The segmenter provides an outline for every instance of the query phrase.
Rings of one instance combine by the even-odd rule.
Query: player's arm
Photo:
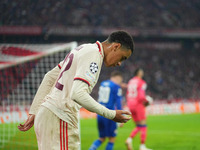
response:
[[[150,96],[146,95],[146,90],[147,86],[146,83],[144,83],[141,88],[140,88],[138,92],[139,92],[140,101],[142,101],[145,106],[149,106],[148,105],[152,104],[153,100]]]
[[[30,109],[28,118],[24,124],[20,124],[18,127],[19,130],[22,131],[26,131],[30,129],[34,124],[34,122],[35,116],[39,108],[45,97],[50,91],[55,82],[60,71],[60,68],[58,67],[62,67],[59,65],[57,66],[47,73],[45,75],[38,89],[34,98]]]
[[[147,87],[146,83],[143,83],[140,87],[139,85],[138,91],[138,95],[139,101],[144,102],[142,103],[146,102],[146,91]]]
[[[76,80],[75,80],[72,87],[71,98],[73,100],[88,110],[92,112],[94,112],[104,117],[112,120],[118,122],[126,122],[131,119],[130,118],[126,116],[122,115],[125,114],[130,115],[130,112],[122,110],[110,110],[105,107],[97,102],[89,95],[88,90],[88,85],[82,81]]]
[[[38,89],[34,98],[30,109],[29,114],[33,114],[36,115],[36,113],[37,113],[40,106],[44,100],[45,97],[50,91],[53,86],[54,85],[59,73],[60,73],[60,70],[59,65],[53,68],[53,69],[46,73]]]
[[[126,90],[128,86],[128,84],[124,82],[120,84],[120,86],[121,88]]]

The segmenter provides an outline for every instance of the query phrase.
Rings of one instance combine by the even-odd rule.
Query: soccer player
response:
[[[123,80],[122,74],[118,71],[115,71],[111,73],[110,80],[106,80],[102,82],[99,88],[98,102],[103,105],[109,109],[115,110],[116,109],[121,110],[122,108],[121,102],[122,98],[122,90],[120,86]],[[99,139],[95,140],[89,149],[90,150],[95,150],[107,139],[105,138],[109,138],[109,141],[106,147],[106,150],[112,150],[113,148],[116,135],[117,126],[116,122],[113,121],[103,117],[99,115],[97,115],[98,128],[99,134]]]
[[[117,31],[110,34],[108,38],[104,41],[102,43],[98,41],[96,43],[88,44],[84,44],[72,50],[60,64],[46,74],[37,92],[31,107],[29,117],[25,123],[18,126],[19,130],[26,131],[30,129],[34,124],[39,150],[52,150],[50,149],[63,150],[67,149],[70,150],[78,150],[80,143],[78,125],[78,113],[80,108],[83,107],[92,112],[94,112],[107,118],[117,122],[127,122],[130,118],[123,115],[125,114],[129,115],[130,112],[122,110],[111,110],[102,105],[97,102],[89,95],[98,80],[103,61],[106,67],[115,66],[119,66],[125,60],[130,57],[134,49],[133,39],[127,32],[121,31]]]
[[[125,142],[128,150],[133,150],[132,145],[132,140],[136,135],[139,132],[141,132],[141,137],[140,135],[141,141],[140,150],[150,150],[145,145],[146,137],[147,133],[146,116],[145,111],[145,107],[153,102],[153,100],[150,96],[146,96],[145,91],[147,86],[146,82],[142,79],[144,75],[144,73],[143,69],[139,68],[134,72],[135,76],[131,79],[129,80],[127,88],[127,94],[126,96],[127,100],[127,104],[132,114],[132,117],[136,125],[136,126],[135,130],[134,128],[130,135]]]

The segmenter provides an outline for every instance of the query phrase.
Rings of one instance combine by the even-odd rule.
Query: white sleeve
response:
[[[92,49],[84,49],[81,51],[88,51],[87,53],[85,52],[83,54],[79,55],[77,64],[76,73],[74,79],[77,80],[77,79],[80,80],[84,81],[84,82],[93,87],[96,83],[99,77],[100,72],[102,63],[102,60],[99,58],[101,57],[98,50]]]
[[[88,110],[92,112],[94,112],[106,118],[110,119],[114,119],[115,115],[116,117],[116,112],[117,111],[108,109],[94,100],[88,93],[88,85],[85,83],[81,81],[77,80],[76,79],[73,83],[71,95],[71,99],[78,103],[78,104],[82,106]]]
[[[51,91],[51,89],[53,86],[57,78],[59,73],[60,73],[60,70],[58,66],[57,66],[51,70],[45,74],[45,75],[38,89],[34,98],[30,109],[29,114],[35,114],[36,116],[36,112],[37,113],[40,106],[44,100],[45,96]]]

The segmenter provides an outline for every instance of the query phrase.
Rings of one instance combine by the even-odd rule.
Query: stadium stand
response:
[[[79,42],[93,41],[99,39],[98,36],[93,38],[87,37],[87,32],[84,30],[80,30],[77,34],[78,27],[86,27],[86,29],[91,30],[95,29],[94,35],[101,35],[105,34],[107,28],[117,27],[136,28],[145,32],[149,28],[156,29],[156,34],[159,38],[161,34],[159,29],[163,28],[180,30],[177,35],[184,31],[195,29],[199,29],[200,19],[200,1],[194,0],[170,0],[166,1],[152,0],[135,1],[129,0],[118,0],[116,6],[115,1],[79,0],[62,0],[58,1],[54,0],[47,1],[37,0],[34,3],[30,0],[13,1],[9,0],[0,1],[0,10],[1,16],[0,23],[0,27],[20,26],[23,31],[23,27],[30,27],[27,34],[39,34],[43,37],[43,43],[48,37],[47,29],[52,26],[56,26],[55,30],[60,26],[71,27],[75,27],[73,31],[69,28],[66,34],[69,35],[68,39],[70,42],[70,35],[75,36],[76,40],[81,39]],[[136,42],[136,51],[133,57],[128,62],[118,69],[121,70],[125,68],[127,70],[124,75],[127,82],[129,78],[131,78],[134,70],[137,66],[144,67],[146,74],[146,79],[149,84],[148,90],[154,98],[159,99],[186,98],[193,98],[200,97],[199,88],[200,90],[200,79],[198,78],[200,74],[200,67],[198,66],[200,42],[197,42],[197,46],[187,47],[183,46],[177,50],[177,48],[165,49],[160,50],[156,48],[138,48],[138,47]],[[37,37],[31,40],[25,36],[20,42],[29,43],[42,43]],[[109,77],[109,70],[103,68],[101,80],[105,79]],[[16,37],[11,38],[2,34],[1,38],[4,44],[8,38],[13,39],[14,42],[20,38]],[[78,37],[80,33],[86,33],[85,37]],[[96,26],[104,29],[106,30],[96,30]],[[18,28],[12,30],[15,35]],[[65,39],[64,37],[57,37],[54,39]],[[194,38],[196,35],[196,30],[192,34]],[[97,88],[93,93],[97,96]],[[165,37],[166,36],[169,31],[165,31]],[[153,38],[153,33],[149,38],[149,39]],[[36,28],[31,28],[31,26],[36,26]],[[9,51],[1,50],[5,53]],[[94,32],[89,31],[91,35]],[[51,42],[56,42],[52,40]]]
[[[147,92],[151,95],[156,99],[163,99],[167,100],[183,98],[187,99],[191,98],[195,99],[200,97],[200,93],[198,92],[200,89],[200,81],[199,77],[200,73],[200,67],[198,64],[199,57],[200,55],[200,51],[196,49],[190,51],[182,49],[180,50],[159,50],[154,48],[152,49],[137,49],[134,56],[133,56],[125,63],[120,67],[118,69],[124,72],[125,81],[128,81],[133,75],[135,68],[140,67],[144,68],[145,72],[145,79],[148,83],[148,87]],[[110,68],[103,68],[101,75],[104,75],[105,80],[109,75]]]
[[[66,0],[62,0],[58,1],[54,0],[46,1],[38,0],[33,3],[31,0],[25,0],[17,1],[5,0],[0,2],[1,10],[0,8],[1,18],[0,25],[31,25],[46,26],[46,27],[55,25],[76,26],[85,26],[122,27],[127,26],[131,27],[146,28],[152,27],[157,28],[189,28],[189,29],[199,27],[200,17],[200,1],[196,0],[172,0],[165,1],[153,0],[142,0],[144,1],[136,0],[134,1],[130,0],[118,0],[116,6],[116,1],[111,1],[103,0],[99,1],[95,0],[72,0],[74,1]]]
[[[128,82],[137,67],[142,67],[145,72],[145,79],[148,84],[147,94],[154,98],[154,104],[147,108],[147,114],[155,115],[166,114],[177,114],[200,113],[200,67],[199,63],[200,57],[200,0],[166,0],[162,1],[158,0],[120,0],[114,1],[110,0],[50,0],[46,1],[42,0],[2,0],[0,3],[0,149],[37,149],[36,139],[33,131],[24,133],[20,133],[17,128],[17,123],[26,121],[32,100],[45,73],[59,63],[70,49],[40,58],[29,59],[32,55],[36,56],[42,54],[39,52],[48,51],[55,44],[61,44],[76,41],[79,45],[83,43],[90,42],[94,43],[97,39],[102,42],[109,34],[115,30],[126,30],[134,37],[135,45],[135,49],[134,54],[119,67],[115,68],[109,68],[103,67],[97,84],[92,92],[92,96],[97,99],[98,93],[98,89],[100,82],[109,78],[112,71],[116,69],[123,72],[124,82]],[[167,148],[175,149],[180,147],[179,143],[183,143],[187,137],[191,143],[191,147],[185,149],[198,149],[198,144],[197,131],[199,121],[191,116],[186,116],[186,118],[177,121],[174,117],[166,121],[167,116],[164,116],[166,123],[166,129],[150,131],[153,145],[152,148],[163,149],[163,145]],[[80,118],[95,118],[96,114],[86,111],[83,107],[80,114]],[[161,138],[162,141],[157,141],[158,134],[167,137],[173,133],[173,139],[168,137],[169,142]],[[159,117],[159,123],[151,120],[158,128],[162,127],[162,118]],[[88,131],[88,121],[85,129],[81,125],[81,130]],[[161,142],[165,141],[168,144],[157,144],[154,141]],[[177,147],[175,148],[168,143],[175,143]],[[170,131],[170,125],[177,127]],[[181,141],[177,141],[181,136],[185,138]],[[88,141],[82,144],[83,150]],[[170,122],[176,120],[175,124]],[[126,105],[125,100],[122,105]],[[88,138],[89,134],[85,132]],[[185,126],[187,128],[180,129]],[[178,121],[180,125],[176,124]]]

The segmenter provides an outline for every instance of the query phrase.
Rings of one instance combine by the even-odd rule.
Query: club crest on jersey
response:
[[[90,70],[92,74],[95,74],[98,70],[98,65],[94,62],[93,61],[90,65]]]

